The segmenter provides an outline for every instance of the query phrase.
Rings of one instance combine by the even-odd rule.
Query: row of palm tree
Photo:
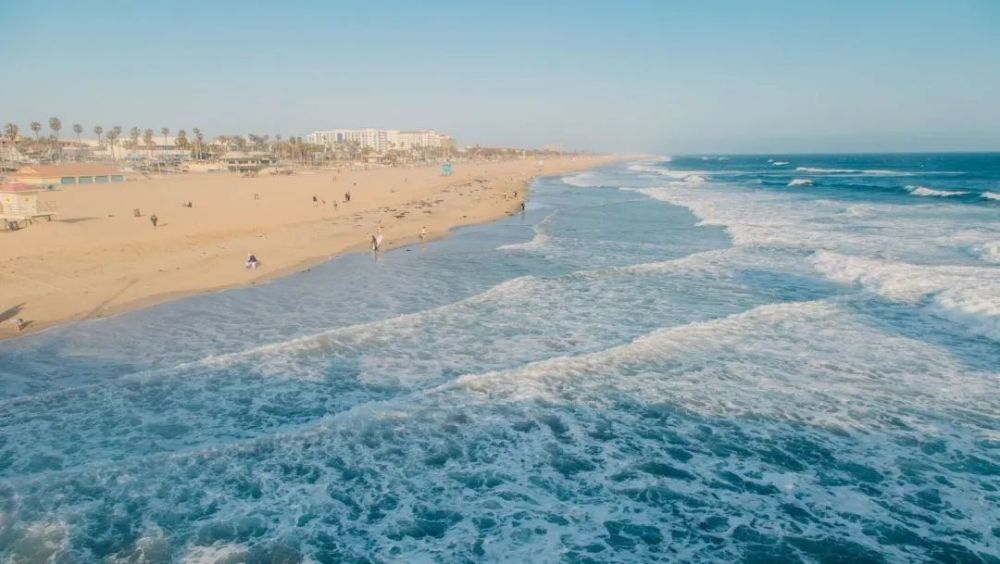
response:
[[[182,129],[177,131],[174,144],[179,149],[190,149],[194,158],[200,160],[211,154],[232,150],[252,150],[273,152],[277,157],[301,160],[329,160],[346,161],[369,157],[373,151],[370,147],[363,147],[356,141],[337,144],[331,147],[306,143],[302,137],[290,137],[284,140],[281,135],[221,135],[216,138],[216,144],[206,148],[201,130],[196,127],[191,130],[194,138],[189,139],[186,131]],[[126,139],[122,139],[123,131],[122,126],[115,126],[107,130],[97,124],[92,130],[96,136],[100,147],[106,147],[110,150],[112,158],[119,158],[117,151],[122,148],[136,150],[141,147],[140,142],[152,153],[155,143],[155,132],[152,128],[141,129],[137,126],[130,128]],[[42,123],[33,121],[29,127],[35,136],[34,148],[47,147],[51,156],[59,158],[59,140],[62,124],[58,117],[49,118],[48,126],[52,133],[45,142],[41,138]],[[16,123],[7,123],[3,131],[5,137],[16,144],[18,140],[27,141],[19,136],[20,130]],[[417,156],[422,160],[436,157],[449,151],[420,148]],[[401,150],[390,150],[387,159],[405,161],[413,156]],[[79,124],[73,124],[72,129],[80,143],[84,127]],[[167,126],[158,131],[163,137],[163,144],[168,145],[170,130]]]
[[[152,129],[141,130],[137,127],[132,127],[129,132],[129,141],[119,143],[123,131],[121,126],[115,126],[106,131],[103,126],[95,125],[92,130],[97,138],[99,147],[108,147],[113,158],[118,158],[115,150],[122,146],[134,149],[139,147],[140,136],[147,147],[152,148],[154,133]],[[51,134],[43,141],[41,134],[43,127],[42,123],[35,121],[30,123],[29,127],[35,138],[31,148],[35,150],[41,148],[49,153],[52,158],[58,159],[61,154],[60,135],[62,123],[58,117],[53,117],[47,120]],[[185,130],[178,130],[174,143],[181,148],[192,148],[197,158],[202,158],[204,154],[203,146],[204,136],[198,127],[192,129],[194,136],[193,144],[188,138]],[[10,122],[3,129],[3,136],[16,146],[17,142],[29,143],[20,134],[20,128],[17,124]],[[80,124],[73,124],[72,129],[77,138],[77,142],[81,144],[84,127]],[[170,131],[169,127],[161,127],[160,132],[163,137],[163,144],[168,145]]]

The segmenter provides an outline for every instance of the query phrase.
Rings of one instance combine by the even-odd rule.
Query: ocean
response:
[[[201,295],[105,319],[82,321],[0,344],[0,562],[104,562],[267,563],[334,562],[1000,562],[1000,154],[794,155],[664,157],[535,180],[526,212],[492,224],[463,228],[443,240],[385,252],[345,256],[267,284]]]

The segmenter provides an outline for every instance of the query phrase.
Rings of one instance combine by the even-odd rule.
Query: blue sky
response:
[[[427,2],[251,2],[0,0],[0,58],[3,62],[0,119],[26,125],[56,115],[67,124],[188,129],[197,126],[210,135],[233,133],[303,135],[312,130],[337,127],[434,128],[454,134],[462,144],[534,146],[560,142],[572,148],[672,153],[721,152],[932,150],[1000,150],[1000,1],[837,1]]]

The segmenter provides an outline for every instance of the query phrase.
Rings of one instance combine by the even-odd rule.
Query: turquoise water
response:
[[[688,157],[628,163],[536,182],[525,215],[462,230],[445,240],[372,255],[347,256],[267,285],[200,296],[117,317],[74,324],[0,345],[0,562],[446,562],[485,561],[1000,562],[1000,155],[981,155]]]

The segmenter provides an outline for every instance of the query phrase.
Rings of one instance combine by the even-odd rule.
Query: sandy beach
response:
[[[443,236],[453,227],[489,221],[519,210],[526,186],[533,177],[582,169],[608,162],[613,158],[594,156],[533,160],[458,163],[452,176],[443,178],[438,167],[306,171],[294,175],[247,178],[227,173],[194,173],[113,184],[69,188],[53,194],[60,212],[56,221],[36,223],[28,229],[0,234],[0,338],[17,335],[10,319],[21,318],[28,323],[21,334],[27,334],[55,324],[99,317],[195,293],[260,282],[302,268],[344,252],[367,249],[371,234],[381,226],[386,249],[416,240],[425,227],[428,238]],[[256,271],[243,268],[248,253],[254,253],[262,263]],[[343,202],[346,191],[353,193],[350,203]],[[152,227],[150,215],[158,217],[158,227]]]

